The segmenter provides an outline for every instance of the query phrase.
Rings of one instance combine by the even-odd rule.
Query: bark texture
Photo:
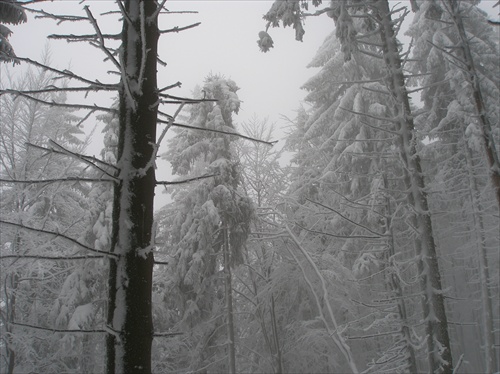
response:
[[[119,181],[114,189],[112,251],[120,256],[110,261],[108,319],[107,354],[107,373],[151,373],[151,349],[153,337],[152,310],[151,302],[153,261],[152,245],[153,203],[155,183],[154,159],[154,149],[156,138],[157,110],[157,45],[159,34],[157,22],[157,2],[141,0],[128,0],[123,3],[124,16],[120,57],[122,76],[119,95],[119,138],[118,153]]]

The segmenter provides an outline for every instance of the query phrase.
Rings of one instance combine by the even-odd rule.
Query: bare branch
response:
[[[160,34],[162,34],[174,32],[179,32],[196,27],[200,25],[201,23],[202,22],[198,22],[187,26],[181,27],[175,27],[171,29],[161,30],[160,29]]]
[[[278,141],[272,141],[270,142],[257,139],[236,133],[213,129],[205,128],[201,128],[193,126],[182,124],[176,123],[172,123],[172,126],[189,129],[204,131],[211,132],[220,133],[228,135],[231,135],[248,140],[268,145],[269,146],[273,146]],[[158,120],[158,123],[167,124],[170,122],[162,120]]]
[[[64,155],[68,155],[68,152],[70,152],[72,156],[76,157],[82,161],[94,167],[108,175],[105,171],[95,165],[94,162],[114,169],[118,171],[120,169],[114,165],[108,163],[97,158],[93,156],[88,156],[66,150],[64,151],[59,151],[52,148],[48,148],[37,145],[30,143],[26,143],[26,145],[38,149],[58,154]]]
[[[118,178],[91,162],[87,159],[83,157],[79,154],[71,151],[65,148],[57,143],[51,139],[50,138],[49,143],[59,149],[62,154],[65,154],[71,157],[73,157],[83,162],[88,164],[107,175],[108,176],[118,182]]]
[[[23,7],[25,10],[36,14],[35,17],[37,19],[43,19],[45,18],[52,19],[56,20],[58,24],[69,21],[69,22],[80,21],[85,21],[89,20],[85,17],[72,15],[58,15],[46,12],[47,11],[42,10],[34,9]],[[37,2],[38,1],[34,1],[33,3]]]
[[[6,221],[0,218],[0,224],[4,224],[13,226],[21,228],[26,230],[40,233],[53,236],[56,238],[61,238],[70,242],[84,249],[92,252],[101,254],[105,256],[112,257],[116,259],[120,256],[114,253],[100,250],[90,247],[82,243],[75,239],[63,234],[43,229],[39,229],[27,226],[17,223]]]
[[[16,254],[18,255],[1,255],[0,260],[12,258],[18,260],[26,259],[49,260],[69,260],[67,261],[75,260],[98,259],[106,258],[104,256],[95,255],[87,256],[58,256],[36,255],[22,255]]]
[[[209,175],[205,175],[197,177],[186,179],[178,181],[158,181],[157,180],[156,185],[175,185],[187,183],[198,180],[200,180],[217,176],[219,174],[213,174]]]
[[[8,90],[0,90],[0,94],[6,93],[23,97],[30,100],[49,106],[56,107],[61,107],[77,109],[82,109],[96,111],[102,111],[110,113],[118,113],[115,109],[97,106],[96,104],[92,105],[77,104],[67,103],[62,103],[53,101],[49,101],[43,100],[16,90],[6,89]]]
[[[68,42],[75,41],[83,41],[94,40],[99,37],[98,36],[97,34],[85,34],[81,35],[69,34],[52,34],[47,37],[50,39],[67,39]],[[121,34],[101,34],[101,36],[105,39],[116,40],[120,40],[121,38]]]
[[[60,182],[87,182],[91,183],[98,182],[115,182],[115,180],[106,179],[98,178],[92,178],[70,177],[64,178],[45,179],[37,180],[27,180],[5,179],[0,179],[0,183],[15,184],[21,183],[30,184],[48,184]]]
[[[62,329],[48,328],[34,325],[16,322],[7,322],[10,324],[16,326],[25,327],[33,329],[41,330],[54,333],[58,332],[67,333],[105,333],[106,331],[107,330],[95,329],[90,330],[70,329]]]
[[[172,89],[172,88],[181,87],[182,83],[179,81],[174,84],[167,86],[164,87],[158,91],[160,93],[164,91]]]
[[[322,235],[324,235],[337,238],[350,239],[380,239],[380,236],[375,236],[355,235],[338,235],[311,229],[309,229],[295,222],[292,223],[294,224],[300,228],[312,233]]]
[[[53,85],[42,89],[30,90],[9,90],[12,92],[5,92],[8,93],[13,94],[17,93],[21,94],[30,95],[46,93],[59,92],[78,92],[99,91],[118,91],[118,85],[114,86],[114,87],[110,85],[102,88],[102,85],[93,85],[86,87],[58,87]]]
[[[181,332],[165,332],[163,333],[153,333],[153,337],[170,337],[182,335],[185,333]]]
[[[97,80],[93,81],[90,80],[77,75],[72,72],[68,70],[59,70],[43,64],[37,61],[32,60],[28,58],[16,57],[16,60],[28,63],[37,67],[39,67],[45,70],[53,72],[60,75],[60,76],[65,77],[71,79],[75,79],[91,85],[98,85],[104,88],[109,87],[116,90],[116,85],[111,85],[102,83]]]
[[[338,107],[341,109],[353,114],[355,114],[363,116],[377,120],[393,123],[398,123],[398,121],[394,119],[388,118],[380,117],[365,113],[361,112],[354,111],[344,107]]]
[[[361,224],[350,219],[342,214],[336,210],[326,205],[316,201],[314,201],[308,198],[306,198],[306,200],[312,203],[320,206],[326,209],[335,213],[344,219],[353,224],[372,233],[373,234],[383,237],[384,236],[389,236],[382,233],[379,233]]]

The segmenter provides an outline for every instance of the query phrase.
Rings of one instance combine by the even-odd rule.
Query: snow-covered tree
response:
[[[84,77],[67,69],[61,70],[27,58],[16,57],[15,61],[28,63],[56,74],[56,81],[36,93],[28,90],[2,89],[1,94],[20,95],[34,102],[45,104],[57,109],[76,108],[91,111],[83,120],[87,120],[95,111],[118,115],[116,160],[114,164],[78,153],[71,152],[55,144],[57,155],[63,154],[84,164],[91,169],[103,172],[103,177],[82,179],[81,175],[66,177],[75,183],[82,182],[113,184],[113,192],[110,246],[104,251],[82,243],[78,234],[89,231],[81,230],[74,234],[62,235],[55,226],[47,230],[47,235],[53,235],[97,256],[106,256],[109,261],[109,270],[107,308],[106,328],[93,332],[106,334],[107,372],[151,372],[151,348],[153,339],[152,308],[151,300],[153,264],[153,202],[155,183],[155,160],[158,150],[156,131],[158,123],[174,124],[174,118],[158,109],[161,104],[180,104],[185,101],[198,102],[204,100],[192,100],[170,96],[166,91],[179,85],[169,85],[160,89],[157,84],[158,40],[160,34],[179,31],[178,27],[159,31],[158,16],[163,13],[165,1],[117,1],[114,11],[107,12],[95,18],[90,6],[83,7],[83,15],[60,15],[49,12],[44,3],[32,2],[22,7],[41,7],[33,10],[49,18],[61,21],[88,22],[94,30],[94,34],[78,35],[74,34],[50,36],[56,39],[87,42],[101,50],[107,56],[103,65],[110,64],[119,79],[114,83],[104,83],[94,77]],[[50,101],[38,100],[36,96],[40,92],[64,93],[68,91],[87,94],[96,91],[118,91],[118,110],[105,105],[69,104],[62,102],[62,95]],[[102,32],[104,26],[111,28],[121,25],[121,31]],[[101,17],[113,17],[113,22],[101,22]],[[61,78],[67,78],[68,85],[60,85]],[[181,28],[185,30],[197,26],[197,23]],[[122,18],[117,22],[116,13],[121,13]]]
[[[360,56],[370,56],[370,64],[381,67],[379,73],[369,78],[381,83],[374,92],[385,97],[386,105],[381,106],[387,111],[373,115],[361,105],[358,98],[356,107],[344,109],[356,114],[385,122],[388,133],[394,135],[395,153],[401,161],[400,169],[402,173],[408,206],[407,216],[414,230],[412,236],[418,261],[423,301],[424,318],[426,325],[429,364],[432,371],[441,370],[450,373],[452,369],[451,352],[447,327],[447,321],[435,243],[424,178],[417,146],[418,141],[403,68],[404,55],[396,38],[400,22],[391,18],[396,14],[400,18],[407,8],[391,10],[386,0],[378,1],[357,1],[331,2],[329,7],[314,13],[319,14],[325,13],[335,20],[336,28],[336,36],[340,42],[341,49],[347,62],[355,60]],[[281,20],[285,26],[291,25],[295,28],[297,37],[301,41],[303,33],[299,22],[305,15],[305,11],[298,8],[294,11],[282,11],[284,7],[290,10],[291,4],[285,5],[276,2],[264,18],[268,21],[268,26],[277,26]],[[346,79],[344,75],[334,84],[352,86],[359,82],[359,77],[351,78]],[[319,181],[310,189],[316,196],[320,196],[317,188]],[[357,139],[356,135],[348,134],[350,141]],[[358,145],[354,143],[350,148],[357,148],[357,152],[361,153]],[[318,173],[316,169],[310,168],[309,173]],[[338,141],[346,138],[336,136],[337,146]],[[358,184],[350,187],[351,190],[358,188]],[[350,220],[358,223],[356,229],[360,228],[359,221]],[[324,90],[325,96],[332,91]],[[342,222],[342,218],[337,218],[337,222]],[[316,232],[326,232],[315,228]],[[361,78],[362,83],[367,83],[365,79]],[[298,22],[289,22],[293,18]],[[360,117],[354,117],[358,122]],[[386,171],[383,166],[380,171]]]
[[[8,39],[12,32],[4,23],[16,25],[27,21],[27,17],[21,1],[13,0],[0,0],[0,61],[7,62],[16,61],[12,58],[16,57],[13,47],[12,47]]]
[[[74,245],[69,246],[57,240],[49,240],[42,233],[48,230],[78,237],[83,230],[85,213],[88,206],[85,196],[86,188],[77,182],[69,183],[63,179],[78,177],[82,172],[76,161],[51,151],[50,147],[62,146],[70,152],[81,152],[87,143],[82,137],[82,131],[74,125],[81,120],[66,109],[47,107],[36,101],[1,95],[1,144],[0,153],[2,188],[1,218],[3,222],[1,243],[2,247],[1,280],[3,293],[1,299],[3,336],[5,342],[1,365],[7,372],[36,370],[43,373],[64,370],[72,364],[66,353],[58,345],[60,337],[42,330],[55,328],[52,310],[58,300],[56,295],[68,276],[75,270],[65,258],[72,258],[78,250]],[[54,74],[37,69],[30,69],[17,78],[12,70],[2,67],[2,88],[8,86],[16,90],[40,90],[51,84]],[[58,100],[65,103],[65,98],[60,94],[40,93],[35,97],[40,100]],[[71,305],[66,304],[67,309],[65,318],[70,318],[74,310]],[[46,344],[39,344],[39,339],[44,339]],[[31,227],[27,232],[22,226]],[[47,53],[43,59],[48,61]]]
[[[496,361],[494,350],[494,318],[492,302],[496,281],[488,273],[497,267],[488,266],[488,258],[495,259],[498,246],[498,220],[494,218],[498,211],[491,203],[494,199],[496,178],[494,165],[498,160],[496,139],[500,130],[497,100],[499,94],[500,78],[498,67],[499,42],[498,34],[488,22],[486,14],[479,9],[476,2],[418,1],[418,7],[408,33],[414,40],[413,61],[409,67],[419,78],[413,80],[422,87],[421,97],[425,110],[416,119],[435,144],[429,145],[429,157],[439,158],[440,162],[434,165],[434,210],[443,211],[438,222],[438,233],[446,233],[440,239],[448,257],[456,257],[457,252],[478,264],[478,271],[480,275],[485,363],[483,370],[490,373],[495,371]],[[468,304],[455,302],[457,311],[465,315]],[[467,344],[471,339],[461,339],[456,352],[464,351],[463,344]],[[488,179],[488,172],[492,182],[490,189],[483,181]],[[477,247],[477,255],[471,256],[470,247]],[[472,353],[478,345],[474,344],[465,350]],[[479,156],[484,154],[484,149],[488,158],[479,161]],[[449,269],[452,275],[457,269]],[[467,291],[457,285],[462,292]],[[456,243],[449,239],[456,238]],[[460,297],[468,297],[462,293]]]
[[[174,190],[173,203],[165,208],[170,213],[167,220],[158,222],[159,230],[163,230],[167,249],[170,254],[168,287],[171,299],[174,295],[177,301],[170,307],[178,310],[177,328],[189,331],[186,337],[179,337],[190,350],[191,359],[188,367],[177,367],[183,370],[200,370],[204,367],[231,372],[235,372],[235,342],[232,306],[231,268],[243,261],[242,251],[249,229],[249,225],[252,214],[252,204],[240,188],[241,178],[232,142],[237,138],[226,133],[236,133],[231,115],[239,111],[240,101],[236,93],[238,88],[232,80],[216,75],[210,75],[195,95],[201,94],[210,101],[190,107],[188,122],[190,129],[179,130],[169,142],[170,147],[164,157],[172,164],[174,174],[186,179],[207,176],[209,177]],[[216,343],[227,345],[228,364],[218,363]],[[221,332],[224,316],[227,334]],[[227,343],[220,343],[221,338]],[[225,304],[226,313],[222,311]]]

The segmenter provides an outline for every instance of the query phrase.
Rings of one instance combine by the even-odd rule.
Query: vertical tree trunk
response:
[[[405,301],[403,297],[403,291],[399,277],[391,270],[389,274],[388,284],[394,295],[397,301],[398,312],[401,323],[401,334],[405,342],[405,346],[407,357],[407,369],[409,373],[417,373],[418,371],[416,359],[411,337],[411,333],[408,321]],[[388,257],[387,265],[392,268],[391,262],[395,254],[394,236],[392,226],[392,214],[390,201],[389,197],[386,197],[385,205],[386,207],[385,230],[386,235],[388,235]],[[388,189],[386,175],[383,176],[384,189]]]
[[[492,298],[489,286],[491,282],[489,271],[487,251],[485,245],[486,241],[485,232],[482,214],[483,209],[480,199],[480,194],[474,173],[474,167],[472,153],[469,147],[465,144],[465,150],[467,165],[467,169],[469,180],[470,191],[475,228],[478,236],[477,243],[479,264],[479,268],[482,310],[484,347],[485,369],[485,373],[490,374],[498,371],[495,352],[493,313],[492,302]]]
[[[423,305],[428,347],[429,370],[433,373],[452,373],[453,369],[450,343],[438,261],[427,197],[425,190],[425,184],[419,157],[416,148],[416,140],[414,134],[414,123],[402,68],[402,63],[389,7],[388,0],[377,0],[376,5],[376,14],[380,27],[380,33],[383,46],[383,55],[387,68],[387,86],[395,103],[394,107],[401,137],[400,148],[400,154],[404,163],[405,173],[405,181],[408,192],[408,201],[414,212],[414,220],[418,236],[415,241],[416,252],[420,263],[419,267],[423,296]]]
[[[229,229],[224,227],[224,238],[223,249],[224,263],[225,285],[226,306],[227,320],[227,333],[228,355],[228,373],[232,374],[236,374],[235,346],[233,312],[232,289],[232,277],[230,263]]]
[[[151,349],[153,334],[151,302],[153,261],[152,244],[153,203],[155,183],[154,159],[154,147],[156,140],[157,106],[157,46],[159,34],[157,22],[157,2],[142,0],[127,0],[123,2],[124,15],[120,56],[122,78],[120,83],[119,100],[119,138],[118,153],[119,181],[114,189],[112,251],[120,257],[110,260],[108,317],[107,356],[107,373],[151,373]]]

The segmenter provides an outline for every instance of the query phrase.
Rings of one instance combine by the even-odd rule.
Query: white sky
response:
[[[258,33],[266,27],[262,15],[271,7],[272,1],[257,0],[239,1],[235,0],[167,1],[167,8],[172,11],[191,10],[199,14],[163,15],[160,19],[160,28],[165,29],[202,22],[197,28],[162,36],[159,50],[160,58],[169,65],[159,69],[159,87],[181,81],[182,89],[171,90],[172,94],[190,96],[192,90],[196,84],[201,84],[209,73],[219,73],[234,80],[240,88],[238,95],[243,102],[241,112],[236,118],[237,122],[245,121],[255,114],[259,117],[270,117],[270,121],[279,121],[281,113],[292,117],[304,94],[299,88],[314,72],[306,67],[325,38],[334,28],[333,20],[326,17],[317,17],[306,22],[306,32],[303,43],[295,41],[293,28],[270,30],[276,45],[269,53],[261,53],[257,45]],[[58,27],[54,20],[37,20],[30,13],[28,23],[10,27],[14,32],[10,39],[18,56],[39,59],[49,33],[92,33],[92,29],[83,22],[65,23]],[[50,43],[54,65],[60,69],[69,68],[77,74],[101,79],[108,82],[115,81],[116,77],[105,73],[107,69],[102,66],[102,53],[82,43],[71,44],[58,40]],[[67,14],[84,14],[83,7],[88,5],[96,18],[102,10],[115,8],[114,2],[99,0],[81,2],[74,0],[56,1],[42,5],[45,10]],[[101,21],[102,32],[115,33],[120,32],[120,24],[108,16]]]

